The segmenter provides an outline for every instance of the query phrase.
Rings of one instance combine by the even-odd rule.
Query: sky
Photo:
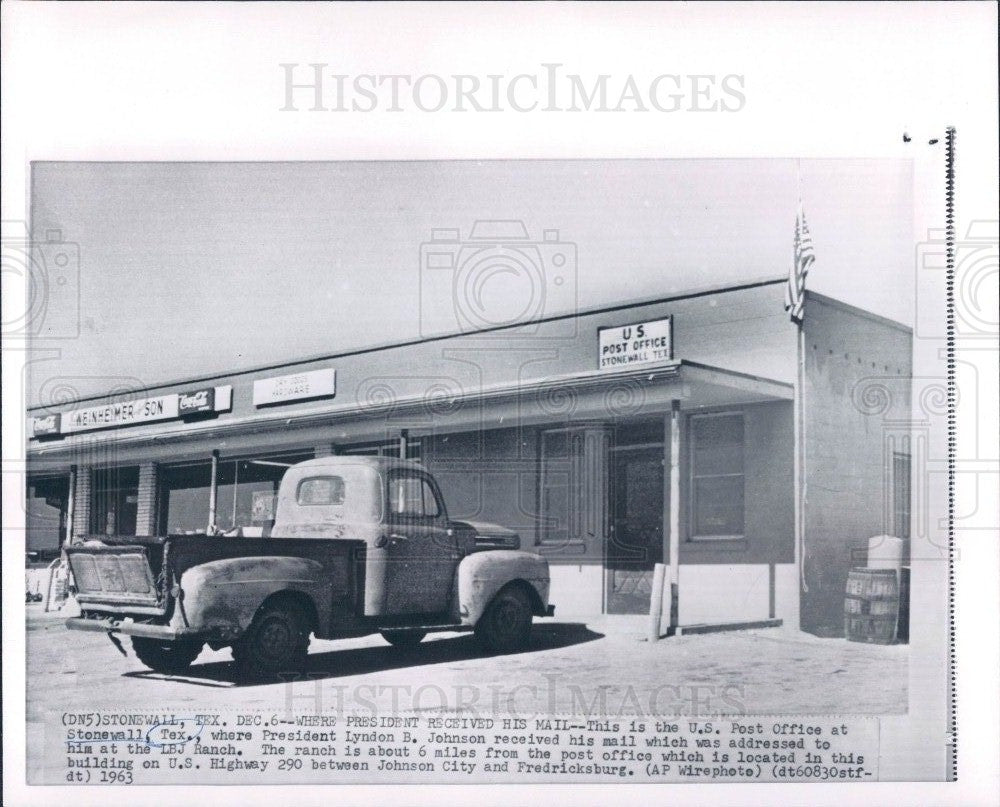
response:
[[[28,385],[28,404],[49,403],[54,394],[93,395],[138,382],[145,385],[231,371],[457,330],[476,300],[454,299],[454,287],[478,278],[484,318],[494,321],[528,311],[551,315],[667,296],[682,291],[788,275],[799,196],[814,240],[816,260],[808,282],[809,288],[907,324],[913,321],[914,261],[911,164],[903,160],[531,160],[382,162],[184,163],[35,162],[31,174],[31,231],[45,263],[48,294],[40,312]],[[528,237],[519,273],[466,272],[475,221],[521,221]],[[458,243],[428,247],[434,229],[459,230]],[[435,268],[427,252],[451,255],[457,269]],[[69,246],[70,264],[60,269],[52,262],[62,243]],[[547,237],[571,259],[557,269]],[[496,245],[520,242],[500,237]]]

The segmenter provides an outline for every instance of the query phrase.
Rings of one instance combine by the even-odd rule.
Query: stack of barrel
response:
[[[888,644],[908,638],[908,608],[901,609],[901,585],[903,581],[902,551],[903,540],[890,536],[877,536],[869,540],[867,567],[855,567],[849,573],[846,586],[845,607],[845,636],[849,641]]]

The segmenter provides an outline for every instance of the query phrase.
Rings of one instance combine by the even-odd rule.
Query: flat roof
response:
[[[895,320],[879,315],[867,310],[817,292],[806,289],[806,298],[815,300],[823,304],[893,328],[908,334],[913,334],[913,328]]]
[[[561,317],[630,307],[639,313],[647,303],[770,281],[764,294],[783,284],[791,254],[800,166],[818,257],[817,288],[910,322],[909,306],[894,289],[913,274],[884,271],[912,259],[907,161],[758,159],[585,159],[226,162],[32,162],[31,233],[77,244],[82,258],[80,282],[46,308],[46,327],[65,328],[65,349],[26,374],[29,405],[52,403],[52,379],[71,378],[81,400],[97,400],[122,381],[139,389],[157,389],[179,380],[243,373],[341,357],[340,351],[376,350],[509,321],[513,312]],[[473,299],[487,290],[488,276],[465,258],[476,243],[531,245],[530,261],[551,284],[506,275],[497,279],[498,296]],[[550,274],[548,244],[565,246],[568,274]],[[439,272],[427,260],[451,256],[453,269]],[[517,238],[499,225],[519,225]]]
[[[208,375],[172,379],[128,390],[135,394],[154,391],[189,384],[210,382],[222,379],[248,375],[350,356],[362,355],[423,344],[445,341],[475,334],[503,332],[524,327],[525,322],[477,330],[473,332],[455,332],[394,342],[381,343],[361,348],[309,356],[285,362],[265,364],[232,372],[222,371]],[[787,277],[772,277],[753,280],[738,284],[712,285],[662,297],[633,300],[581,310],[574,313],[541,318],[528,324],[563,321],[577,317],[630,310],[670,302],[787,283]],[[820,293],[807,290],[807,297],[820,303],[884,325],[911,335],[914,329],[904,324]],[[109,392],[75,398],[71,403],[76,404],[105,399]],[[50,405],[39,404],[25,408],[28,413],[52,410]],[[684,362],[690,366],[701,366],[694,362]]]
[[[236,371],[220,371],[212,374],[189,377],[175,378],[129,389],[129,393],[142,393],[189,384],[212,382],[221,379],[248,375],[350,356],[362,355],[411,346],[445,341],[475,334],[496,333],[516,330],[530,325],[569,320],[578,317],[623,311],[675,301],[739,291],[786,283],[787,277],[769,277],[736,284],[718,284],[660,297],[625,301],[608,305],[584,309],[568,314],[555,315],[534,320],[464,332],[450,332],[444,334],[384,343],[337,352],[318,354],[283,362],[264,364]],[[111,391],[75,398],[72,403],[77,404],[105,399]],[[26,412],[51,410],[51,405],[40,404],[27,407]]]

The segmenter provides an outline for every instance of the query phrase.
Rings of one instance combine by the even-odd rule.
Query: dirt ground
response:
[[[483,715],[708,715],[885,714],[907,711],[908,647],[864,645],[835,639],[819,639],[787,627],[667,638],[653,644],[644,640],[646,620],[640,617],[599,617],[585,622],[537,619],[531,647],[523,652],[496,656],[484,652],[469,633],[434,634],[414,649],[391,648],[378,636],[332,642],[313,640],[306,676],[290,683],[234,680],[229,651],[205,649],[186,675],[167,676],[146,670],[133,654],[123,657],[103,634],[69,632],[62,623],[68,613],[44,614],[41,604],[28,605],[28,722],[43,723],[46,712],[127,708],[247,709],[284,711],[343,710],[391,714],[398,711],[463,711]]]

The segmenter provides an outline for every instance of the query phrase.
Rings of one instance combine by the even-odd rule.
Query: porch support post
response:
[[[70,468],[67,506],[66,521],[66,532],[64,540],[64,547],[72,544],[74,526],[75,506],[77,479],[77,467],[74,463]]]
[[[92,486],[94,471],[92,465],[77,466],[75,490],[75,502],[73,512],[72,536],[87,535],[91,530],[92,494]]]
[[[207,531],[207,535],[212,535],[216,532],[217,517],[218,467],[219,451],[213,449],[211,459],[211,473],[209,497],[209,515]]]
[[[399,455],[400,459],[406,459],[408,451],[408,440],[409,434],[408,429],[400,429],[399,446]]]
[[[672,400],[669,422],[670,464],[669,468],[670,478],[669,505],[669,575],[671,596],[670,603],[670,627],[679,635],[679,561],[681,492],[680,494],[681,452],[681,424],[680,401]]]

